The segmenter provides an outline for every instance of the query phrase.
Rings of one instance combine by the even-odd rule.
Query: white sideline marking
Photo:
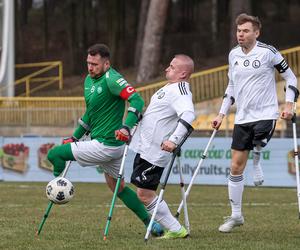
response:
[[[295,202],[291,203],[251,203],[247,202],[249,203],[243,203],[243,206],[252,207],[267,207],[274,206],[279,207],[294,206],[298,206],[298,203]],[[231,205],[228,203],[188,203],[188,207],[228,207]],[[11,204],[3,205],[5,204],[0,204],[0,208],[15,208],[24,207],[24,204]],[[72,204],[72,202],[59,206],[66,206],[68,205],[78,207],[91,207],[80,204]],[[106,207],[110,207],[111,204],[102,204],[104,205],[99,204],[94,207],[101,208]],[[128,208],[124,205],[120,204],[115,204],[115,207],[122,208]],[[179,207],[179,202],[178,204],[172,203],[174,204],[168,204],[169,207]]]
[[[257,206],[258,208],[259,206],[264,207],[276,206],[280,207],[285,206],[295,206],[299,204],[295,202],[291,203],[244,203],[241,205],[246,206],[253,207]],[[231,205],[228,203],[188,203],[188,207],[227,207]],[[110,204],[106,204],[104,205],[96,205],[96,207],[110,207]],[[179,204],[168,204],[169,207],[177,207],[181,204],[177,203]],[[126,208],[126,206],[124,205],[115,205],[115,207]]]

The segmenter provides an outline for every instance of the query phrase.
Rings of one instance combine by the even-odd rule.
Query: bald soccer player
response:
[[[152,96],[150,104],[146,110],[130,145],[131,149],[136,152],[131,179],[131,181],[137,188],[137,194],[146,207],[148,212],[152,215],[158,198],[156,191],[161,177],[164,170],[171,158],[172,152],[179,143],[187,131],[186,127],[186,123],[191,124],[195,117],[194,112],[194,107],[192,101],[192,94],[189,88],[188,80],[194,69],[194,62],[189,56],[181,54],[175,56],[166,70],[166,78],[168,82],[165,86],[160,89]],[[167,231],[162,238],[167,239],[184,238],[188,236],[188,232],[175,218],[171,213],[165,200],[162,200],[159,205],[155,220],[161,224]]]

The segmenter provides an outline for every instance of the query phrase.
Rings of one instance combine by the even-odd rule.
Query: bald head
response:
[[[175,55],[175,58],[179,59],[180,65],[181,68],[188,73],[188,77],[187,80],[194,71],[194,62],[189,56],[182,54],[177,54],[179,55]]]
[[[194,63],[192,59],[188,56],[183,54],[179,54],[174,57],[169,66],[166,70],[166,78],[171,82],[187,81],[190,77],[191,75],[194,71]]]

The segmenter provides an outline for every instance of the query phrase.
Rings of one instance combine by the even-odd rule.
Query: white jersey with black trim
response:
[[[226,92],[228,96],[233,96],[235,99],[237,109],[235,119],[235,124],[241,124],[260,120],[277,119],[279,115],[278,108],[278,103],[276,90],[275,73],[275,67],[283,76],[286,71],[290,74],[293,74],[281,54],[273,47],[257,41],[253,49],[249,53],[245,54],[240,46],[238,46],[232,49],[229,55],[229,70],[228,74],[229,80],[228,86]]]
[[[167,140],[177,127],[179,118],[184,112],[194,112],[194,107],[192,101],[192,94],[189,88],[189,83],[185,82],[178,82],[176,83],[171,83],[166,85],[160,89],[151,97],[151,101],[144,114],[142,119],[139,124],[130,144],[130,149],[140,154],[142,158],[154,165],[161,167],[166,167],[169,161],[170,161],[171,153],[161,150],[161,145],[163,141]]]

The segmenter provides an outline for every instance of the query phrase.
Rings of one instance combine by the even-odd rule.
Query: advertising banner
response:
[[[9,181],[47,182],[54,178],[52,172],[52,166],[46,157],[49,149],[61,143],[61,138],[57,137],[0,137],[0,180]],[[269,143],[262,151],[261,158],[261,164],[263,168],[265,179],[264,186],[285,187],[292,187],[296,186],[295,166],[293,152],[293,139],[284,139],[274,138]],[[206,158],[203,162],[195,179],[195,184],[223,185],[227,184],[227,179],[230,172],[231,150],[230,151],[231,138],[215,138],[212,143]],[[189,138],[182,148],[182,154],[180,158],[180,164],[183,170],[185,182],[188,184],[196,170],[209,138]],[[66,177],[73,182],[105,182],[103,172],[98,166],[86,167],[82,167],[73,161]],[[244,173],[245,185],[253,186],[253,167],[252,152],[250,152],[248,162]],[[125,179],[128,183],[132,170],[134,153],[129,151],[126,161],[125,168]],[[169,179],[169,183],[179,183],[179,168],[178,161],[175,161]]]

